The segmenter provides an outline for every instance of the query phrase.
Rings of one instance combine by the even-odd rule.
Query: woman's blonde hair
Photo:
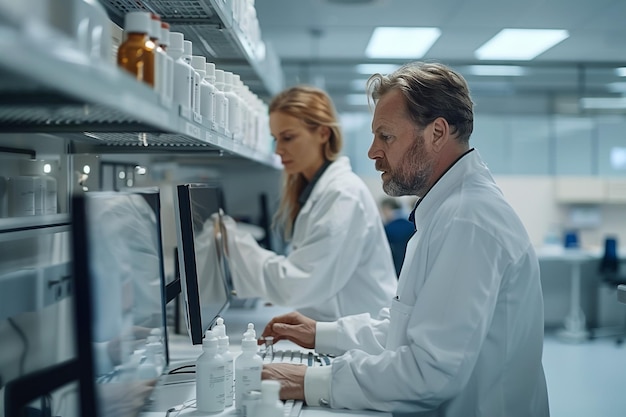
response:
[[[337,158],[342,148],[343,139],[332,100],[325,92],[315,87],[300,85],[283,91],[273,98],[269,106],[269,113],[279,112],[299,119],[312,131],[320,127],[328,127],[330,134],[329,139],[323,146],[323,153],[325,160],[332,161]],[[283,181],[282,194],[279,208],[274,218],[274,224],[282,224],[285,238],[290,240],[295,219],[301,207],[298,202],[298,198],[307,184],[306,178],[301,174],[283,174]]]

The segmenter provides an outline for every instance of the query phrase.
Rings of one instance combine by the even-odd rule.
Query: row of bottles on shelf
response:
[[[254,54],[256,59],[261,60],[265,59],[265,45],[262,39],[260,27],[255,6],[255,0],[231,0],[223,7],[231,11],[234,24],[242,34],[244,41],[248,42]]]
[[[239,75],[215,67],[214,63],[207,62],[204,56],[193,55],[193,46],[191,41],[184,39],[184,34],[177,32],[170,32],[168,24],[155,15],[145,11],[133,11],[126,14],[124,23],[125,39],[119,47],[117,53],[117,63],[137,79],[146,83],[155,89],[164,107],[180,108],[183,114],[187,113],[195,120],[214,130],[222,131],[227,136],[232,137],[235,141],[262,152],[270,149],[268,126],[267,105],[242,82]]]
[[[40,176],[30,175],[20,175],[8,177],[0,177],[0,217],[14,217],[37,216],[57,213],[57,186],[56,179],[50,176],[44,175]]]

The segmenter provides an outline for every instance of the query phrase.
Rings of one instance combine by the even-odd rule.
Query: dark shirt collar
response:
[[[305,187],[300,194],[298,198],[298,202],[301,208],[304,206],[311,194],[313,189],[320,178],[325,171],[332,162],[327,160],[326,160],[316,173],[314,175],[309,182]]]

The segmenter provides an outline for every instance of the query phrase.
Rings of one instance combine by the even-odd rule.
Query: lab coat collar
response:
[[[452,189],[458,186],[466,176],[471,175],[477,172],[483,172],[488,173],[488,170],[477,150],[472,148],[461,156],[455,163],[451,165],[445,173],[440,177],[426,194],[417,203],[409,218],[415,225],[417,230],[420,223],[432,213],[450,194]]]
[[[308,201],[315,201],[315,198],[325,190],[330,183],[345,173],[352,171],[350,160],[345,156],[341,156],[331,163],[319,178],[314,186]],[[300,207],[304,208],[304,204]]]
[[[326,160],[323,164],[314,175],[309,183],[305,187],[300,194],[298,200],[300,207],[303,207],[306,202],[310,196],[315,186],[321,177],[328,167],[333,161]]]

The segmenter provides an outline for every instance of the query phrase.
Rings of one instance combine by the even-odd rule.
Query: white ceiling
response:
[[[626,0],[430,0],[256,0],[256,7],[263,38],[276,52],[282,63],[286,87],[300,82],[324,87],[333,97],[339,110],[351,110],[345,99],[346,93],[363,93],[363,88],[353,87],[351,80],[365,80],[368,76],[358,76],[354,69],[355,64],[369,62],[363,53],[375,26],[434,26],[441,29],[442,35],[422,59],[439,61],[451,65],[466,75],[475,98],[481,96],[496,97],[495,102],[505,102],[507,97],[543,98],[547,97],[568,98],[591,95],[600,96],[609,95],[608,83],[626,82],[626,77],[616,77],[614,67],[626,66]],[[470,76],[465,70],[466,65],[479,63],[474,57],[475,50],[505,27],[512,28],[541,28],[568,29],[570,37],[529,62],[508,62],[528,66],[527,77],[484,77]],[[516,107],[509,102],[512,111]]]

